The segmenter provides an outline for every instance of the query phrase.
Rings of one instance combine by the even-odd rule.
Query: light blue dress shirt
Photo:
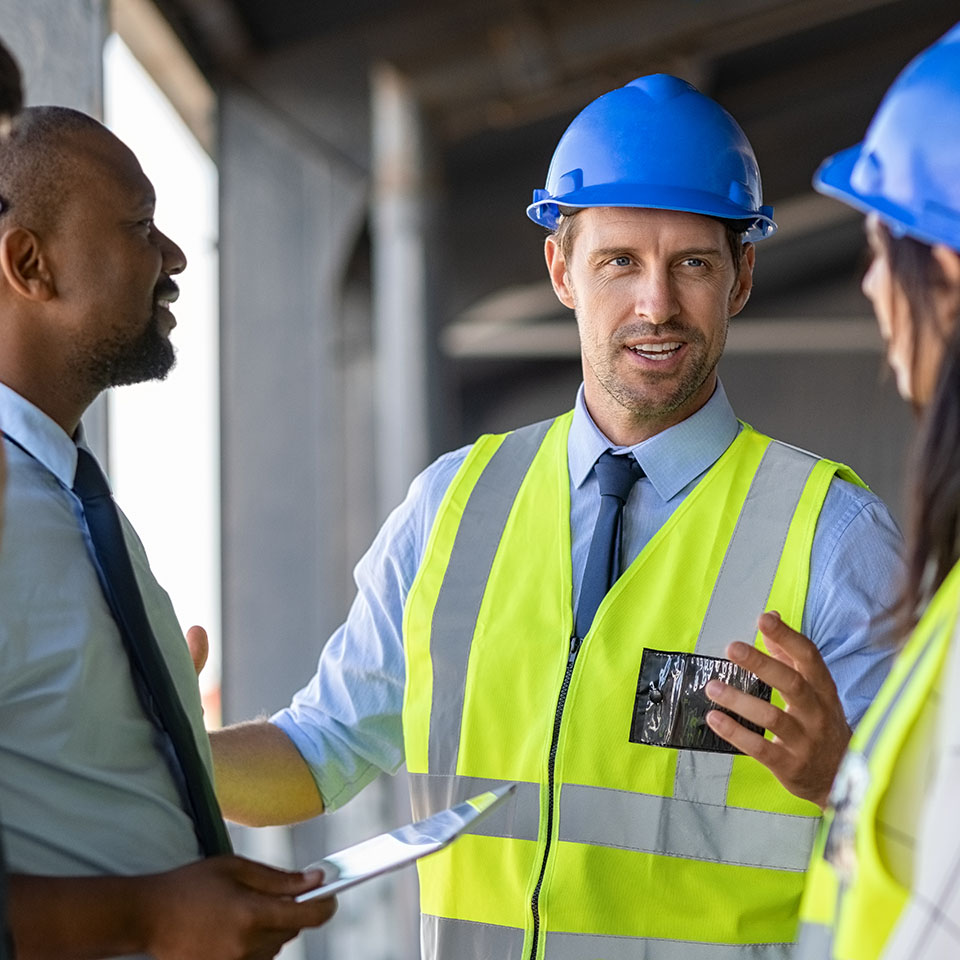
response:
[[[0,427],[15,443],[3,440],[8,469],[5,524],[0,551],[0,807],[8,869],[12,872],[57,875],[142,874],[172,869],[199,858],[200,852],[192,821],[164,759],[157,731],[140,704],[120,634],[103,594],[79,500],[72,492],[78,445],[53,420],[9,388],[0,383]],[[208,767],[210,758],[194,668],[170,601],[151,573],[142,545],[124,517],[124,535],[150,620]]]
[[[403,609],[443,495],[470,448],[466,447],[442,456],[415,479],[404,502],[392,512],[354,573],[358,591],[346,621],[323,647],[315,676],[272,721],[288,734],[309,765],[328,811],[342,805],[381,771],[395,772],[403,762],[401,715],[405,668],[402,641]],[[871,642],[884,608],[895,598],[901,572],[901,534],[885,505],[872,493],[835,477],[825,499],[814,538],[803,632],[814,640],[832,672],[851,725],[860,718],[882,682],[893,656],[891,645]],[[733,440],[741,428],[720,384],[710,399],[696,414],[630,449],[646,474],[633,488],[623,513],[623,565],[631,562]],[[593,463],[605,449],[623,452],[600,432],[586,409],[581,386],[568,441],[574,597],[578,594],[600,499]]]

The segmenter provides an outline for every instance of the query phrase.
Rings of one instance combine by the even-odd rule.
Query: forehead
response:
[[[701,249],[716,248],[722,251],[726,247],[724,226],[718,220],[702,215],[678,211],[641,208],[598,207],[584,209],[577,214],[576,246],[588,252],[590,248],[617,246],[634,249],[645,248],[653,250],[674,249]]]
[[[135,156],[120,140],[105,129],[76,131],[66,139],[64,146],[70,156],[72,173],[69,193],[78,200],[108,206],[140,206],[154,201],[154,190]]]

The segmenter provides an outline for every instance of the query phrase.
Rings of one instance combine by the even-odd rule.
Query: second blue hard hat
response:
[[[896,236],[908,235],[927,243],[942,243],[960,251],[960,23],[918,56],[900,73],[885,95],[862,142],[825,160],[814,176],[814,186],[823,193],[835,197],[864,212],[876,212]]]
[[[534,221],[552,230],[558,225],[561,207],[637,207],[684,211],[743,223],[745,241],[757,241],[776,232],[772,207],[763,205],[760,175],[752,147],[738,124],[725,109],[684,81],[668,74],[644,76],[593,101],[571,122],[554,152],[544,189],[536,190],[526,214]]]

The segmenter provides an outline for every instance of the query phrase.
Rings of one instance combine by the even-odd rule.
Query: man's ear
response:
[[[755,263],[755,249],[754,244],[748,242],[743,245],[743,252],[739,271],[729,297],[728,312],[730,317],[736,316],[741,311],[748,301],[752,289],[753,271]]]
[[[554,236],[547,236],[544,248],[545,261],[554,291],[559,300],[567,307],[571,309],[576,308],[572,290],[569,283],[565,259]]]
[[[44,301],[51,299],[56,293],[54,281],[48,262],[39,239],[33,231],[22,227],[12,227],[0,235],[0,271],[4,280],[17,294],[31,300]]]

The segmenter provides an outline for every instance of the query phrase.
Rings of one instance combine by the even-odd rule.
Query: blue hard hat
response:
[[[864,212],[875,212],[896,236],[908,235],[927,243],[943,243],[960,251],[960,24],[956,25],[932,46],[916,57],[899,75],[885,95],[861,143],[824,160],[813,179],[815,188]]]
[[[760,175],[752,147],[738,124],[721,106],[678,77],[662,74],[641,77],[592,101],[570,124],[553,154],[544,189],[536,189],[526,215],[547,228],[556,230],[562,207],[636,207],[685,211],[728,220],[745,221],[745,241],[755,241],[774,234],[773,207],[763,205]]]

